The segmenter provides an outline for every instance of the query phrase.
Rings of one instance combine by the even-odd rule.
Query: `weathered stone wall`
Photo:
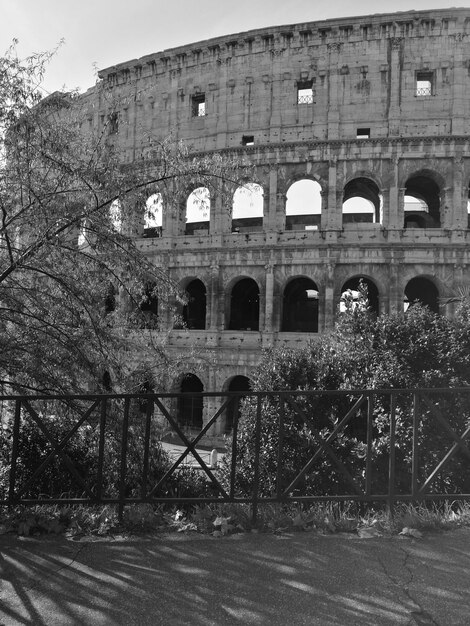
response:
[[[311,278],[318,290],[318,332],[331,329],[343,286],[349,279],[360,276],[368,279],[377,287],[379,312],[403,311],[404,292],[411,278],[427,278],[441,298],[455,293],[459,287],[470,285],[470,262],[467,200],[470,177],[470,9],[447,9],[438,11],[398,13],[269,28],[232,35],[169,50],[102,70],[100,84],[84,96],[89,104],[89,124],[100,127],[119,101],[119,127],[112,139],[124,163],[146,156],[146,137],[173,136],[187,141],[196,153],[219,150],[243,153],[255,166],[255,179],[264,191],[263,228],[232,233],[230,209],[217,198],[211,198],[209,230],[185,235],[184,199],[163,197],[163,205],[182,206],[180,214],[165,213],[161,238],[139,238],[141,248],[183,285],[196,278],[205,283],[207,308],[205,330],[171,330],[166,338],[170,352],[196,347],[187,372],[196,371],[206,390],[223,390],[234,375],[249,375],[263,347],[282,344],[301,346],[313,333],[282,332],[283,293],[290,280],[297,277]],[[286,195],[291,184],[300,179],[316,180],[321,187],[321,213],[319,229],[286,229]],[[259,287],[259,331],[227,330],[232,286],[243,277],[252,277]],[[380,218],[371,223],[348,223],[342,208],[347,183],[366,179],[381,197]],[[405,194],[438,205],[432,227],[406,223]],[[309,86],[307,102],[299,103],[298,88]],[[203,101],[205,114],[196,115],[194,106]],[[422,95],[417,88],[422,78],[429,82]],[[358,138],[358,129],[366,129],[369,136]],[[441,307],[442,313],[452,315],[452,307]]]

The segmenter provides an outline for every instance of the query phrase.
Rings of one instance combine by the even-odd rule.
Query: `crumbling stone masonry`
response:
[[[249,202],[234,188],[234,211],[217,197],[208,199],[210,212],[194,216],[190,193],[177,201],[157,194],[152,198],[163,218],[145,222],[143,206],[139,246],[157,263],[163,264],[191,296],[182,313],[188,329],[171,329],[167,337],[168,350],[181,351],[196,345],[199,365],[188,362],[188,375],[175,388],[202,390],[244,389],[263,348],[276,345],[298,346],[332,327],[343,291],[356,288],[361,277],[368,285],[371,304],[378,312],[403,311],[412,300],[421,300],[442,314],[453,315],[453,305],[443,305],[443,299],[470,285],[468,207],[470,172],[470,9],[448,9],[356,17],[267,28],[217,38],[165,51],[105,69],[99,75],[109,93],[129,97],[123,110],[111,111],[98,86],[83,95],[90,103],[89,124],[98,125],[111,121],[112,139],[124,163],[145,157],[144,134],[165,138],[169,133],[188,142],[195,152],[228,151],[247,156],[256,167]],[[204,406],[180,406],[181,418],[198,425],[217,403]],[[182,207],[179,215],[164,209],[169,203]]]

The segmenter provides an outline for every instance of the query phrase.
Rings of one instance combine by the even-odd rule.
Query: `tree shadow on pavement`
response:
[[[32,538],[0,537],[0,625],[29,624],[41,626],[89,624],[98,625],[133,624],[198,625],[241,624],[265,625],[309,624],[327,625],[426,624],[467,624],[470,598],[470,531],[429,536],[420,541],[398,538],[381,538],[362,540],[352,536],[323,536],[312,533],[285,535],[248,534],[222,538],[202,536],[162,535],[111,542],[74,542],[61,538]]]

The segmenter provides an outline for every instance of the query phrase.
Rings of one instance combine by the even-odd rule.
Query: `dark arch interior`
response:
[[[317,286],[311,279],[305,278],[296,278],[288,283],[284,291],[283,302],[283,315],[281,329],[284,332],[318,332],[318,290]]]
[[[147,283],[144,288],[144,290],[141,301],[140,306],[141,311],[150,313],[154,315],[158,315],[158,297],[154,294],[155,285],[151,283]]]
[[[430,228],[435,228],[440,227],[440,189],[436,182],[428,176],[420,175],[416,175],[407,180],[405,187],[405,195],[410,196],[425,202],[428,208],[428,213],[420,214],[412,213],[405,216],[405,227],[410,225],[410,221],[415,223],[419,226],[419,222],[418,218],[425,223],[425,227]]]
[[[352,198],[363,198],[369,201],[374,205],[375,215],[374,221],[379,224],[380,220],[380,191],[375,182],[370,179],[363,177],[358,177],[348,182],[344,188],[343,197],[343,203]],[[343,219],[345,222],[350,221],[370,220],[370,214],[365,213],[363,214],[357,213],[359,214],[343,214]]]
[[[229,330],[244,330],[259,331],[259,289],[257,284],[253,279],[245,278],[236,283],[232,290],[230,304],[230,313]]]
[[[182,395],[178,399],[178,420],[184,427],[197,429],[201,429],[203,424],[203,396],[192,395],[203,391],[203,385],[199,378],[193,374],[186,374],[181,381],[181,386],[180,390]]]
[[[184,323],[188,329],[196,329],[201,330],[205,329],[206,323],[206,290],[205,286],[201,280],[196,279],[187,284],[186,291],[188,300],[186,305],[184,305],[182,314]]]
[[[377,287],[373,281],[365,277],[360,276],[349,279],[343,286],[341,292],[342,294],[348,290],[357,291],[359,290],[360,283],[364,283],[367,287],[367,291],[369,306],[372,312],[374,312],[377,316],[379,313],[379,295]]]
[[[240,402],[243,396],[240,396],[235,403],[234,401],[229,404],[226,410],[225,429],[226,432],[230,432],[233,428],[235,415],[238,414],[238,418],[240,415]],[[228,392],[245,392],[249,391],[251,387],[250,381],[246,376],[240,375],[236,375],[230,382],[228,388]]]
[[[439,303],[438,298],[439,296],[437,288],[431,280],[423,277],[417,277],[410,280],[406,286],[405,291],[405,305],[411,306],[415,303],[418,302],[427,307],[435,313],[439,313]]]

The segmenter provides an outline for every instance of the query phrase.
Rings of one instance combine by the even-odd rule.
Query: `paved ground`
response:
[[[10,535],[0,536],[0,625],[32,624],[37,625],[178,625],[205,626],[229,624],[248,625],[376,625],[407,624],[453,626],[470,624],[470,528],[442,534],[429,534],[420,539],[402,537],[362,539],[352,536],[324,536],[308,533],[281,535],[250,534],[221,538],[173,535],[109,542],[74,542],[61,538],[20,539]]]

